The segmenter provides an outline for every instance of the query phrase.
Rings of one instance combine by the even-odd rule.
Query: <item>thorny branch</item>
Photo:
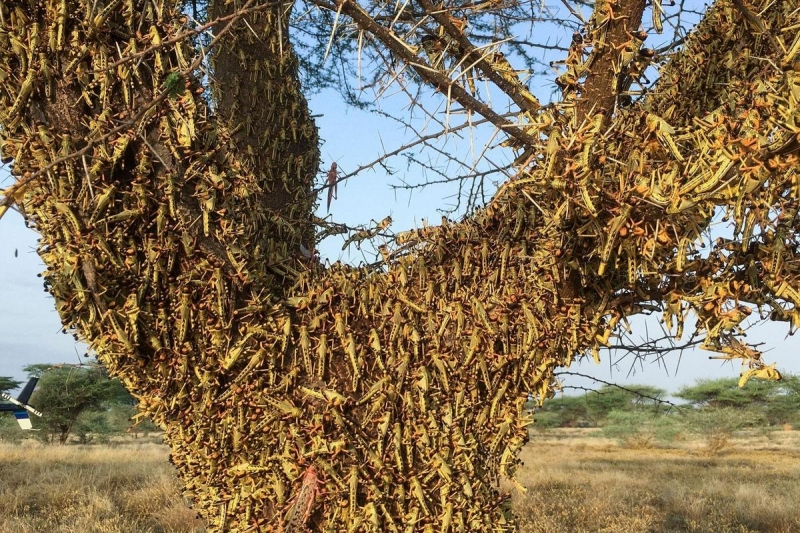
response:
[[[540,105],[538,101],[530,95],[529,91],[521,83],[514,72],[508,72],[502,76],[491,63],[489,56],[501,53],[490,49],[483,51],[476,48],[465,35],[463,27],[459,29],[445,11],[436,9],[429,0],[418,0],[420,5],[435,21],[439,23],[449,37],[457,44],[456,48],[460,63],[470,69],[476,68],[493,83],[512,99],[522,112],[536,110]]]
[[[325,190],[346,180],[356,176],[365,170],[371,169],[378,165],[386,165],[389,159],[413,148],[422,145],[427,146],[432,141],[456,134],[461,131],[473,128],[482,125],[490,123],[489,119],[480,119],[468,121],[456,126],[448,126],[441,130],[430,134],[422,134],[414,130],[415,134],[413,140],[394,149],[383,153],[375,159],[367,163],[362,164],[352,171],[338,175],[332,185],[326,181],[325,184],[311,191],[311,195],[318,195]]]
[[[465,89],[439,70],[434,68],[417,55],[417,51],[410,48],[408,44],[403,41],[388,29],[379,24],[359,5],[351,0],[337,0],[331,8],[351,17],[362,29],[369,32],[377,38],[399,58],[407,65],[411,67],[421,78],[435,87],[447,98],[457,101],[464,107],[481,115],[510,136],[524,143],[534,144],[538,141],[533,137],[519,128],[519,126],[505,119],[493,109],[468,93]]]
[[[568,376],[580,377],[591,380],[602,385],[615,388],[629,393],[640,398],[649,400],[659,405],[666,405],[679,410],[684,409],[687,407],[665,399],[647,394],[639,390],[627,387],[586,374],[573,371],[559,371],[555,373],[555,377]],[[580,390],[588,393],[602,395],[602,391],[585,387],[572,385],[566,385],[562,388],[567,389]]]

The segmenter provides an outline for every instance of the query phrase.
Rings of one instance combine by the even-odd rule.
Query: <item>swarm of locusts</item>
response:
[[[41,237],[38,251],[48,268],[42,275],[67,331],[88,342],[98,357],[137,396],[141,410],[163,426],[178,469],[212,531],[453,532],[512,531],[516,525],[498,480],[512,478],[532,420],[523,408],[530,395],[542,402],[555,390],[554,371],[607,345],[625,317],[658,306],[670,331],[680,338],[686,314],[694,313],[707,350],[744,363],[743,377],[780,378],[741,337],[741,323],[752,313],[800,327],[800,266],[797,237],[800,200],[800,9],[796,2],[719,0],[662,70],[652,93],[631,105],[585,105],[599,76],[610,81],[607,93],[617,97],[640,75],[648,57],[638,26],[626,29],[617,4],[600,0],[583,36],[573,40],[558,105],[536,106],[499,54],[476,63],[506,84],[522,108],[511,145],[523,152],[516,177],[502,185],[488,206],[467,219],[405,232],[380,268],[326,267],[297,255],[300,244],[313,247],[312,186],[318,167],[317,134],[297,80],[297,64],[288,39],[287,4],[212,2],[206,27],[189,26],[182,3],[166,0],[4,0],[0,6],[0,153],[16,178],[0,202],[0,209],[17,208]],[[429,68],[418,41],[401,42],[411,66]],[[465,77],[448,76],[455,95],[469,93]],[[728,237],[708,238],[710,224],[722,220]],[[353,0],[343,0],[343,13],[362,21]],[[362,25],[382,40],[386,34],[374,19]],[[442,26],[467,31],[450,15]]]

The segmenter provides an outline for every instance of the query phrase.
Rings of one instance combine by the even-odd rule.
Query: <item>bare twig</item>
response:
[[[412,141],[385,153],[370,162],[362,164],[354,170],[345,174],[340,174],[332,185],[334,186],[363,172],[363,171],[384,163],[390,158],[398,155],[405,151],[420,145],[427,145],[429,141],[433,140],[473,127],[489,123],[488,118],[470,122],[455,126],[448,127],[434,133],[426,135],[419,135]],[[317,195],[331,186],[326,180],[324,185],[312,190],[309,195]],[[512,114],[504,115],[505,116],[512,116]]]
[[[358,27],[375,35],[379,40],[405,63],[413,68],[416,73],[424,80],[439,90],[450,99],[457,101],[466,109],[472,110],[485,118],[499,128],[503,129],[507,134],[525,145],[532,146],[538,144],[538,140],[517,125],[507,120],[486,104],[480,101],[468,93],[464,88],[417,56],[415,51],[393,32],[379,24],[359,5],[351,0],[335,0],[335,9],[341,8],[343,13],[351,17]]]
[[[553,373],[555,377],[568,376],[572,376],[585,378],[609,387],[613,387],[632,394],[638,397],[650,400],[661,405],[666,405],[678,409],[683,409],[686,407],[664,399],[649,395],[638,390],[630,388],[583,373],[572,371],[561,371]],[[566,388],[581,390],[600,395],[605,394],[598,390],[585,387],[569,385],[563,387]]]

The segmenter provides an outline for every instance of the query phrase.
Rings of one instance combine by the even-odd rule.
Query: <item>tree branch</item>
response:
[[[610,120],[619,92],[616,81],[620,73],[620,64],[625,45],[633,39],[631,33],[637,31],[640,25],[646,2],[645,0],[619,0],[615,2],[608,0],[596,0],[594,13],[590,21],[590,32],[593,60],[590,65],[578,104],[577,115],[577,123],[581,123],[590,113],[604,110],[606,114],[606,124]]]
[[[565,376],[572,376],[586,378],[606,386],[615,388],[632,394],[638,397],[650,400],[661,405],[666,405],[678,409],[683,409],[686,407],[670,401],[643,393],[638,390],[630,388],[583,373],[572,371],[559,371],[554,374],[556,377]],[[574,389],[596,394],[604,394],[600,391],[578,386],[568,386],[564,388]]]
[[[528,146],[536,145],[538,140],[518,125],[507,120],[487,105],[473,97],[466,90],[443,73],[429,65],[417,55],[418,52],[392,32],[376,22],[362,7],[352,0],[335,0],[335,10],[339,10],[353,19],[360,28],[373,34],[388,48],[405,63],[411,67],[421,78],[435,87],[447,98],[457,101],[466,109],[472,110],[484,117],[511,137]]]
[[[524,112],[538,109],[541,105],[531,95],[527,88],[522,85],[514,71],[507,72],[505,76],[499,73],[496,68],[497,63],[487,62],[487,56],[475,47],[466,36],[463,30],[458,29],[445,12],[436,9],[429,0],[418,0],[429,16],[442,26],[448,35],[457,43],[459,54],[462,56],[459,63],[477,67],[486,77],[506,94]]]

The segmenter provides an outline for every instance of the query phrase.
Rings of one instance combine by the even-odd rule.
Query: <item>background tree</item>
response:
[[[765,414],[770,424],[789,424],[795,427],[800,426],[800,378],[796,375],[784,375],[779,388],[770,398],[765,408]]]
[[[571,427],[597,427],[603,425],[609,414],[614,411],[646,411],[653,415],[666,408],[658,401],[666,396],[666,391],[656,387],[644,385],[630,385],[623,388],[612,385],[604,385],[600,389],[588,391],[584,394],[573,396],[563,396],[551,399],[538,410],[535,418],[537,426],[543,418],[548,426]]]
[[[727,378],[711,380],[698,380],[694,385],[682,387],[674,396],[685,400],[698,408],[709,407],[713,408],[724,407],[745,407],[755,404],[764,405],[771,395],[777,388],[773,382],[762,382],[758,381],[748,382],[745,387],[739,388],[737,378]]]
[[[100,368],[93,367],[57,366],[42,364],[26,366],[25,371],[41,377],[30,401],[43,413],[40,423],[42,427],[41,438],[50,441],[56,438],[61,445],[66,443],[79,418],[87,412],[101,410],[106,402],[114,397],[115,392],[119,394],[119,389]]]
[[[0,376],[0,392],[8,392],[13,390],[20,386],[23,383],[10,377]]]
[[[743,387],[738,387],[738,379],[699,380],[695,385],[683,387],[674,395],[687,401],[698,409],[712,409],[729,408],[743,410],[748,410],[765,418],[770,425],[789,423],[797,421],[800,414],[800,395],[797,394],[799,381],[797,376],[784,375],[781,381],[750,381]]]
[[[689,410],[682,412],[680,421],[686,433],[705,439],[706,452],[713,455],[718,453],[728,446],[731,439],[736,431],[746,428],[764,427],[766,422],[765,418],[761,412],[751,409],[742,409],[730,407],[708,407],[701,409]]]
[[[18,179],[5,193],[1,208],[16,206],[42,236],[39,250],[64,328],[84,338],[166,432],[172,455],[212,530],[493,530],[513,527],[513,518],[497,484],[499,475],[512,477],[530,420],[523,409],[529,395],[543,402],[554,390],[554,371],[579,357],[598,356],[625,317],[660,308],[668,329],[680,338],[686,313],[694,313],[703,347],[745,364],[743,379],[780,377],[755,348],[739,340],[743,320],[756,314],[800,326],[796,191],[800,13],[791,2],[719,0],[703,12],[700,25],[666,61],[654,89],[634,102],[631,94],[656,52],[643,48],[644,0],[596,1],[585,17],[570,5],[575,29],[551,106],[534,99],[503,52],[508,30],[482,37],[472,31],[496,12],[515,13],[517,2],[364,4],[349,0],[316,3],[337,42],[343,28],[392,80],[410,80],[494,126],[515,155],[512,173],[485,207],[460,220],[401,234],[376,265],[324,267],[303,251],[314,249],[313,184],[318,164],[317,133],[301,90],[290,25],[291,2],[209,2],[198,25],[179,0],[124,0],[102,4],[80,0],[2,3],[0,51],[0,151]],[[484,78],[513,103],[509,115],[472,84]],[[711,240],[707,231],[721,218],[728,222],[724,236]],[[653,2],[653,29],[662,30],[661,3]]]
[[[657,444],[670,445],[689,431],[695,431],[697,428],[691,427],[687,432],[687,426],[681,410],[672,410],[668,412],[657,412],[642,410],[630,410],[626,411],[616,410],[609,413],[604,421],[601,432],[606,437],[618,439],[622,445],[632,448],[650,448]]]
[[[119,380],[107,378],[107,373],[102,373],[108,380],[107,385],[108,389],[106,397],[102,401],[98,408],[83,411],[77,418],[72,430],[72,434],[78,437],[78,441],[85,444],[96,439],[100,442],[106,442],[112,436],[132,435],[137,439],[140,433],[159,431],[150,420],[138,414],[137,403],[134,397],[124,388]]]
[[[22,432],[13,417],[9,416],[0,417],[0,439],[5,440],[18,441],[21,437]],[[0,376],[0,392],[10,392],[18,387],[23,383],[10,377]]]

